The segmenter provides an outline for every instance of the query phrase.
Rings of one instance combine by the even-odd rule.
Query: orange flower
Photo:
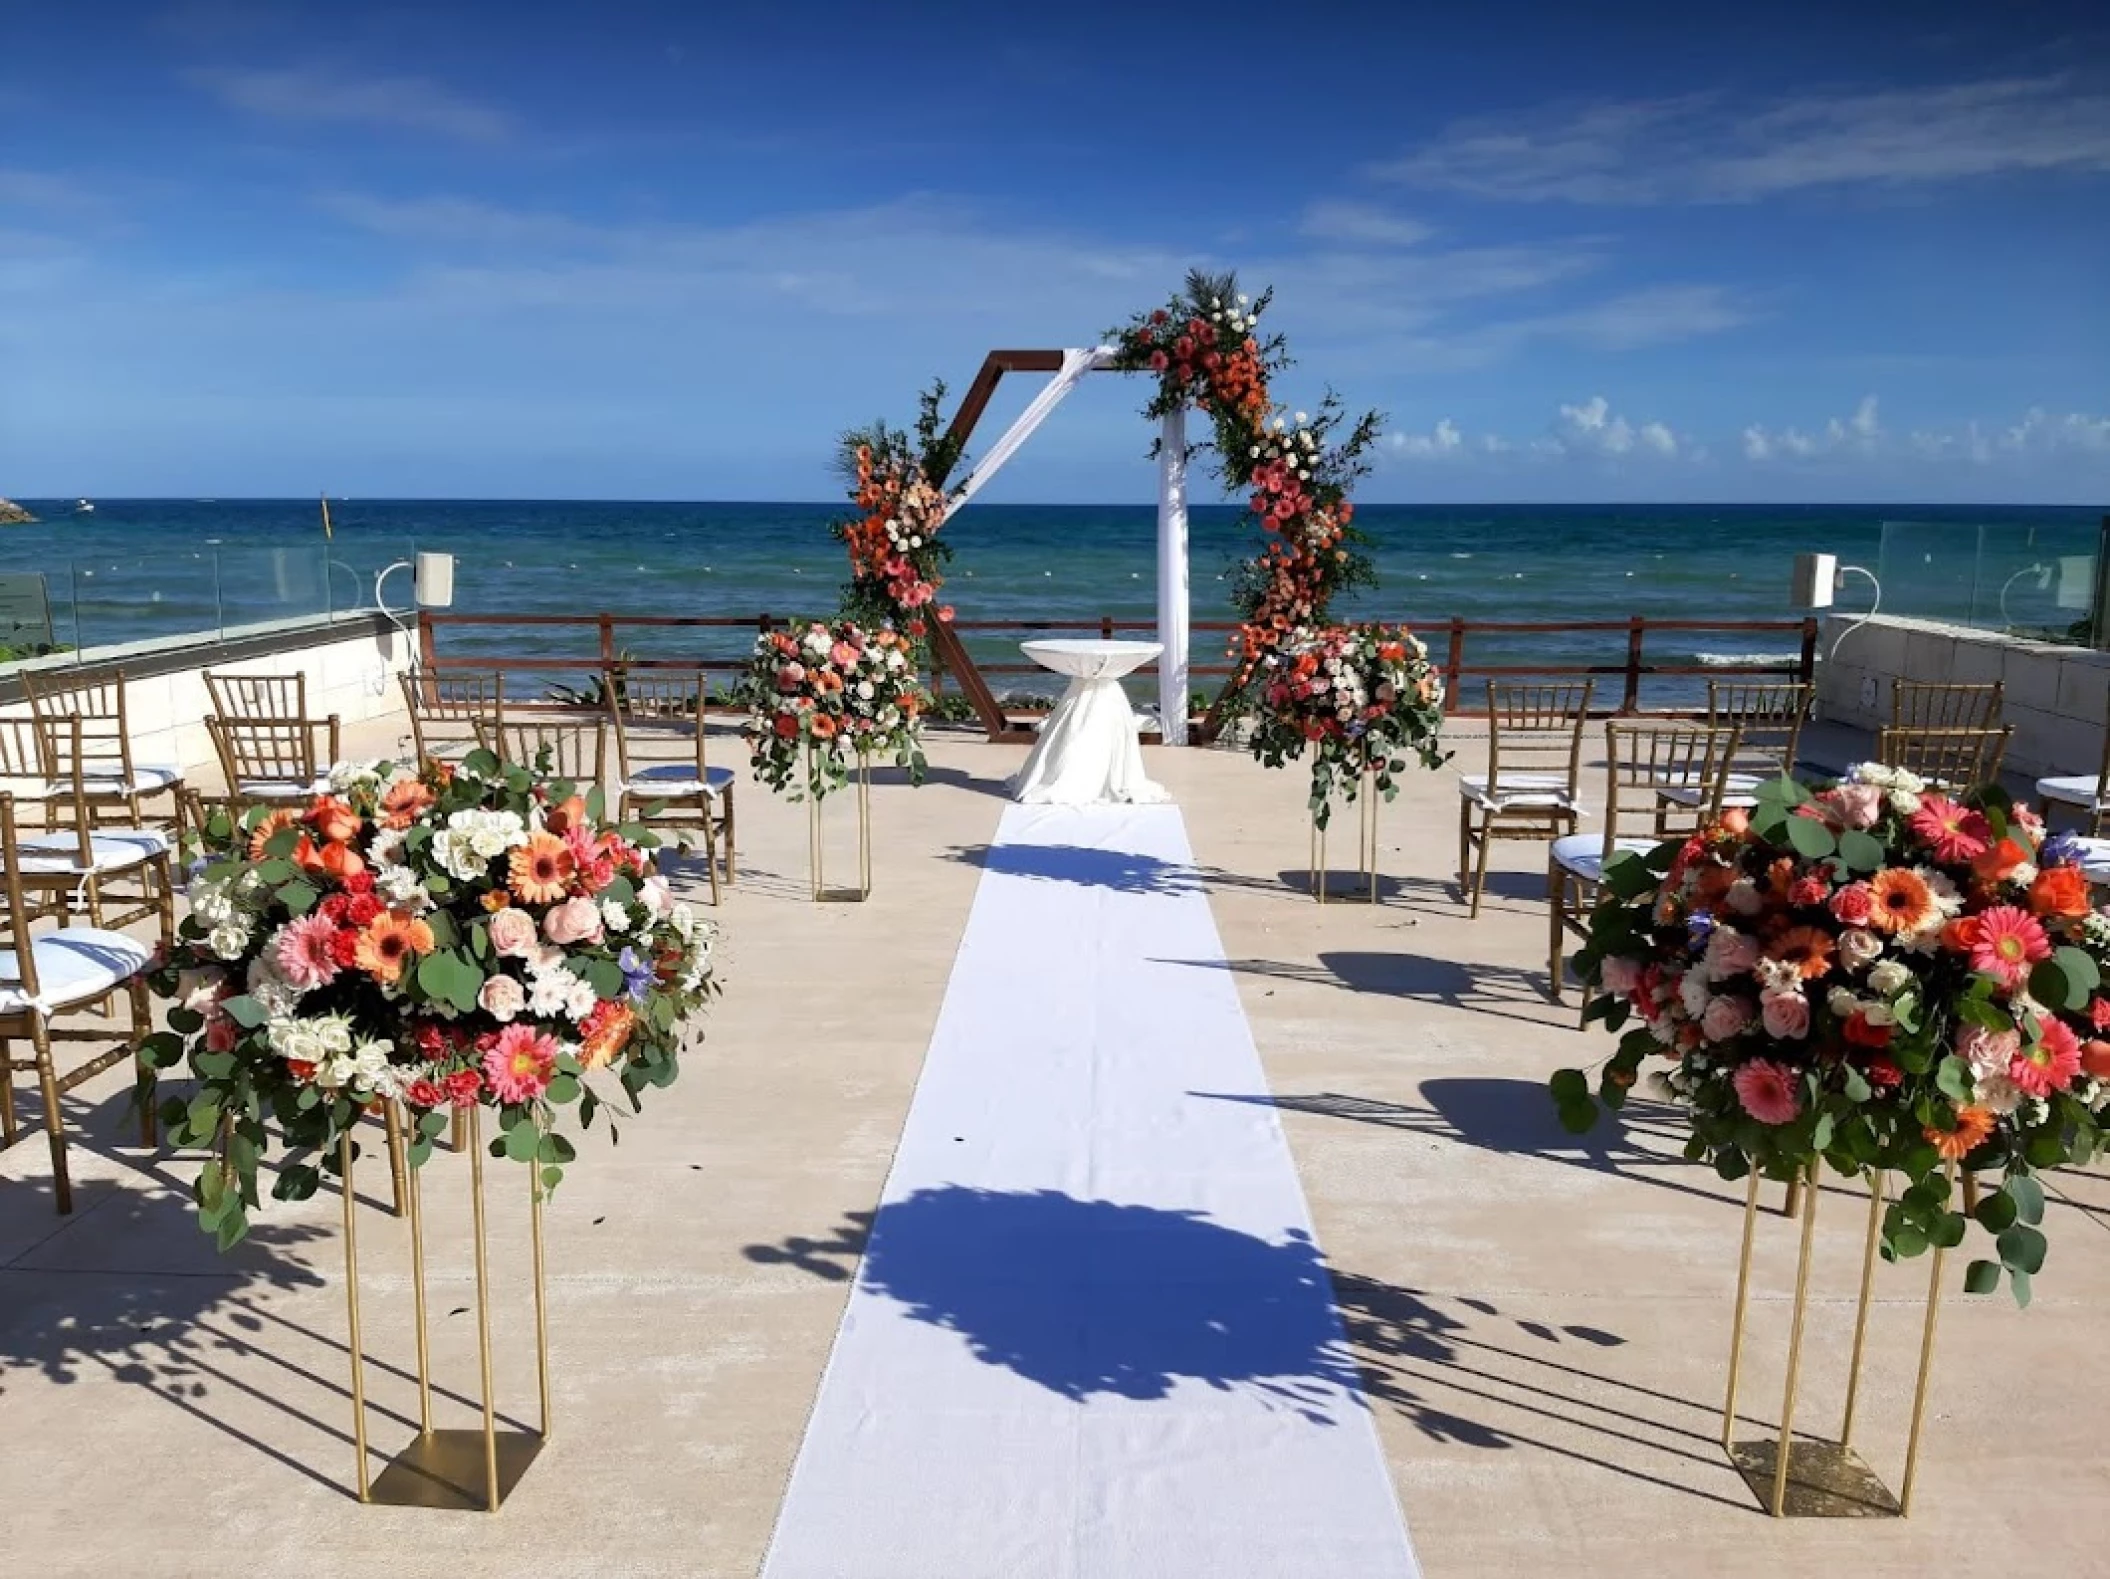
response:
[[[363,819],[349,804],[333,796],[318,795],[306,815],[306,820],[326,842],[337,844],[348,842],[359,833],[363,825]]]
[[[2043,869],[2032,883],[2029,893],[2030,908],[2039,915],[2079,918],[2089,913],[2089,884],[2079,868],[2068,866]]]
[[[359,936],[355,950],[355,964],[382,983],[393,983],[399,980],[405,967],[414,957],[429,954],[435,946],[433,931],[427,923],[402,911],[387,911],[376,917]]]
[[[524,903],[554,903],[563,898],[568,884],[575,874],[576,864],[571,851],[562,840],[546,832],[539,832],[530,836],[528,843],[512,852],[509,863],[509,883],[514,896]]]
[[[575,795],[549,809],[545,816],[545,826],[550,833],[561,835],[574,825],[584,826],[588,819],[585,798]]]
[[[1993,882],[2005,880],[2016,868],[2030,860],[2030,854],[2020,843],[2011,838],[2003,838],[1972,861],[1972,870],[1982,881]]]
[[[1796,926],[1782,933],[1766,950],[1767,957],[1795,965],[1805,980],[1823,976],[1829,969],[1834,947],[1833,940],[1819,928],[1808,926]]]
[[[605,1067],[627,1044],[635,1022],[634,1012],[626,1005],[604,1000],[589,1017],[583,1029],[579,1058],[582,1067],[591,1070]]]
[[[809,730],[817,739],[832,739],[837,733],[837,724],[833,717],[824,713],[814,713],[809,722]]]
[[[407,779],[390,786],[380,802],[381,822],[384,827],[399,830],[408,828],[419,814],[434,804],[434,793],[419,780]]]
[[[297,826],[299,819],[298,815],[289,809],[279,809],[271,812],[254,828],[250,835],[247,850],[249,861],[259,862],[268,858],[267,845],[273,835],[284,829]]]
[[[348,843],[329,843],[322,847],[317,857],[311,862],[303,860],[303,864],[319,869],[340,884],[348,877],[365,870],[365,861]],[[297,851],[296,859],[302,859]]]
[[[1926,1125],[1923,1131],[1924,1136],[1945,1160],[1962,1161],[1991,1135],[1995,1126],[1995,1118],[1990,1110],[1981,1106],[1963,1106],[1955,1111],[1955,1127],[1949,1131]]]
[[[1942,930],[1941,941],[1943,947],[1954,952],[1969,953],[1979,945],[1983,936],[1983,927],[1976,916],[1959,916],[1949,921]]]
[[[1912,871],[1901,868],[1885,868],[1870,881],[1875,905],[1869,924],[1876,930],[1894,935],[1910,935],[1924,931],[1938,920],[1940,913],[1928,884]]]
[[[494,914],[509,907],[509,897],[504,889],[494,888],[483,894],[481,901],[482,907],[488,912]]]

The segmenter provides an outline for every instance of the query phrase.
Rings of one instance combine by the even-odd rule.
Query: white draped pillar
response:
[[[1159,707],[1163,741],[1168,745],[1187,744],[1190,607],[1186,489],[1187,461],[1184,409],[1176,409],[1163,418],[1160,457],[1160,493],[1158,515],[1158,639],[1163,645],[1159,675]]]

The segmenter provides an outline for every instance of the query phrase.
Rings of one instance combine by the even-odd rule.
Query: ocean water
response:
[[[70,513],[72,501],[23,501],[40,523],[0,529],[0,572],[43,572],[59,641],[87,647],[371,605],[375,571],[419,548],[456,555],[456,613],[792,616],[831,610],[847,564],[827,525],[842,509],[835,504],[332,500],[334,539],[323,542],[316,501],[101,500],[92,513]],[[2004,580],[2011,621],[2053,620],[2056,590],[2006,570],[2094,552],[2098,511],[2060,508],[1748,506],[1376,506],[1360,506],[1356,522],[1370,535],[1380,585],[1339,612],[1406,622],[1436,639],[1450,620],[1558,622],[1553,633],[1477,633],[1468,639],[1468,662],[1568,665],[1623,662],[1626,635],[1572,627],[1631,616],[1728,621],[1788,619],[1792,557],[1817,548],[1884,572],[1886,610],[1961,619],[1984,615],[1991,586]],[[946,595],[962,620],[1150,621],[1155,607],[1153,507],[1010,506],[975,503],[945,528],[956,551]],[[1195,621],[1230,619],[1228,576],[1258,535],[1234,508],[1194,510],[1191,557]],[[1723,664],[1793,656],[1793,636],[1720,630],[1652,634],[1646,654],[1652,664]],[[510,627],[448,629],[443,653],[589,655],[592,632]],[[731,656],[746,645],[742,634],[630,630],[618,642],[635,655]],[[1017,663],[1016,633],[970,634],[979,660]],[[1197,633],[1195,662],[1215,661],[1224,637]],[[1699,683],[1662,681],[1648,696],[1692,695]],[[389,582],[389,602],[409,603],[410,575]],[[1028,687],[1031,676],[1003,674],[995,683]]]

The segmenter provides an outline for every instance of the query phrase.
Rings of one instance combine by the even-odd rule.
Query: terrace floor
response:
[[[723,997],[701,1047],[612,1148],[591,1135],[548,1211],[555,1431],[499,1517],[360,1506],[353,1498],[339,1198],[268,1204],[249,1242],[224,1258],[192,1224],[186,1189],[198,1159],[130,1146],[121,1072],[74,1093],[76,1213],[53,1216],[45,1150],[34,1130],[0,1160],[0,1550],[37,1574],[755,1575],[762,1562],[912,1096],[1018,750],[940,736],[926,787],[876,789],[876,894],[863,906],[807,902],[804,809],[740,786],[740,881],[721,910]],[[1544,1079],[1605,1049],[1548,999],[1541,848],[1504,845],[1481,919],[1468,922],[1453,892],[1456,798],[1450,773],[1412,775],[1381,821],[1383,904],[1313,904],[1304,889],[1304,781],[1226,752],[1151,752],[1146,761],[1178,800],[1267,1087],[1228,1095],[1278,1110],[1416,1553],[1429,1576],[1929,1575],[1983,1564],[2066,1577],[2110,1573],[2091,1510],[2110,1496],[2110,1459],[2094,1438],[2110,1386],[2099,1352],[2110,1273],[2110,1188],[2096,1175],[2060,1175],[2046,1225],[2053,1251],[2032,1310],[1953,1293],[1944,1306],[1928,1435],[1910,1520],[1773,1521],[1763,1516],[1717,1444],[1742,1195],[1681,1158],[1674,1116],[1644,1108],[1580,1141],[1554,1123]],[[405,1233],[385,1212],[386,1169],[359,1174],[367,1379],[376,1465],[415,1430]],[[475,1372],[462,1169],[440,1156],[426,1178],[442,1425],[470,1424]],[[1865,1199],[1836,1184],[1824,1192],[1801,1421],[1830,1431],[1845,1367]],[[1892,1485],[1900,1469],[1926,1267],[1879,1272],[1860,1441]],[[525,1265],[526,1194],[510,1164],[491,1165],[501,1412],[535,1420]],[[1795,1230],[1771,1214],[1762,1222],[1740,1434],[1758,1436],[1777,1418]],[[398,724],[354,731],[352,754],[394,750]],[[1481,752],[1467,725],[1455,743],[1465,764]],[[839,1574],[868,1573],[846,1540]]]

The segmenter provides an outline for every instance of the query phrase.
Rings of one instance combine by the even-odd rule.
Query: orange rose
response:
[[[341,884],[345,878],[365,870],[365,863],[360,855],[347,843],[331,843],[324,846],[316,863],[324,873]]]
[[[1941,943],[1944,948],[1956,953],[1968,953],[1980,942],[1982,934],[1982,925],[1975,916],[1959,916],[1946,923],[1941,933]]]
[[[349,804],[333,796],[322,795],[316,797],[306,816],[307,821],[326,842],[342,845],[357,836],[363,825],[363,819]]]
[[[2043,869],[2033,882],[2029,891],[2030,908],[2039,915],[2078,918],[2089,914],[2089,884],[2079,868],[2068,866]]]
[[[2096,1079],[2110,1078],[2110,1041],[2091,1039],[2082,1044],[2081,1061],[2083,1071]]]
[[[1972,870],[1982,881],[1995,882],[2006,879],[2016,868],[2029,861],[2029,852],[2013,838],[2003,838],[1972,861]]]
[[[574,795],[558,805],[549,809],[545,817],[545,827],[552,833],[561,835],[574,825],[584,825],[588,820],[587,804],[582,796]]]

